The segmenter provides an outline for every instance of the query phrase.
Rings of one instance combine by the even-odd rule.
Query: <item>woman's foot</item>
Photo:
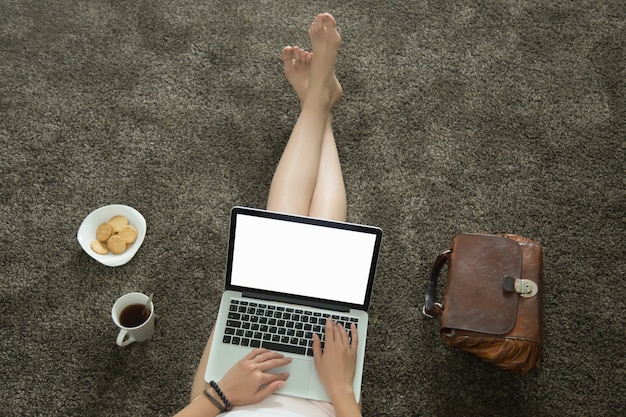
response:
[[[296,46],[288,46],[283,48],[281,56],[284,66],[284,74],[297,95],[302,105],[306,97],[309,83],[311,64],[313,58],[313,54]],[[332,94],[331,105],[335,104],[340,98],[342,94],[342,88],[335,76]]]
[[[341,42],[341,38],[337,30],[335,19],[328,13],[317,15],[309,30],[309,35],[312,46],[312,55],[307,93],[305,99],[313,95],[324,101],[330,107],[338,101],[342,93],[342,89],[334,73],[338,50]]]
[[[310,52],[303,50],[296,46],[292,47],[288,46],[283,48],[281,56],[284,64],[284,74],[300,100],[301,104],[303,103],[305,98],[308,87],[311,62],[312,60],[312,55]]]

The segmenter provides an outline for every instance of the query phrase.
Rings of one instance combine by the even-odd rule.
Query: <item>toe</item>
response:
[[[312,23],[311,26],[309,30],[309,34],[314,34],[324,29],[324,15],[320,14],[318,14]]]
[[[334,18],[331,14],[325,13],[321,15],[321,21],[326,28],[330,29],[334,29],[336,26],[336,22]]]
[[[299,62],[304,63],[306,63],[306,53],[305,51],[300,49],[298,52],[298,58]]]
[[[293,52],[294,48],[290,46],[287,46],[283,48],[281,55],[282,60],[286,62],[287,61],[289,61],[293,59]]]

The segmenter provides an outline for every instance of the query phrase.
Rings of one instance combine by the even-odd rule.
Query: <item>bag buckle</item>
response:
[[[438,316],[435,312],[435,314],[430,314],[426,312],[426,306],[423,306],[422,312],[424,316],[425,316],[432,319],[437,317]],[[434,305],[438,310],[434,310],[440,312],[444,309],[443,308],[442,304],[436,302]]]
[[[526,279],[517,279],[508,275],[503,278],[503,287],[505,291],[510,292],[515,292],[524,298],[531,298],[535,296],[538,292],[538,287],[536,283],[530,280]]]

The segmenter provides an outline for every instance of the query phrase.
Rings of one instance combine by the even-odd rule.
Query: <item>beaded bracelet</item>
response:
[[[232,405],[225,396],[215,381],[210,381],[210,385],[216,392],[222,401],[225,405],[225,411],[229,411],[232,410]]]
[[[208,389],[203,390],[204,394],[222,413],[227,411],[221,404],[221,403],[212,396],[209,394]]]

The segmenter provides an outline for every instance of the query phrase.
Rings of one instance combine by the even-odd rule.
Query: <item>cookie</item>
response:
[[[123,253],[126,249],[126,243],[123,238],[116,234],[115,234],[108,239],[107,244],[108,249],[114,254],[119,254]]]
[[[125,216],[119,215],[115,215],[117,216],[112,217],[109,221],[113,228],[116,233],[120,231],[124,226],[128,225],[128,220]]]
[[[96,239],[101,242],[105,242],[113,235],[114,231],[113,226],[109,223],[102,223],[98,228],[96,232]]]
[[[136,239],[138,234],[137,230],[134,226],[130,225],[125,225],[127,226],[122,227],[118,233],[118,234],[125,242],[128,245],[132,244]]]
[[[99,240],[95,240],[91,242],[90,246],[93,251],[98,254],[102,255],[106,255],[109,251],[106,243]]]

